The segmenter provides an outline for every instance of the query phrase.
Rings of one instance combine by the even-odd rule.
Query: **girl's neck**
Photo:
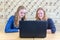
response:
[[[19,21],[21,21],[21,18],[19,18]]]
[[[19,17],[19,20],[20,22],[22,18]]]
[[[39,19],[42,21],[44,19]]]
[[[43,20],[43,18],[40,18],[40,20]]]

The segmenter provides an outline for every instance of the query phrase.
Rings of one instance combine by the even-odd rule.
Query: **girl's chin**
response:
[[[38,16],[41,17],[42,19],[42,16]]]
[[[44,17],[39,17],[40,19]]]
[[[20,18],[23,18],[21,15]]]

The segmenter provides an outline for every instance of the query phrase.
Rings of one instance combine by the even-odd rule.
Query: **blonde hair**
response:
[[[35,16],[36,20],[41,20],[38,16],[38,12],[39,10],[43,10],[44,14],[43,20],[45,20],[46,22],[47,19],[45,11],[41,8],[41,7],[37,9],[36,14],[36,18]]]
[[[16,10],[14,17],[15,15],[14,22],[14,26],[19,26],[19,12],[21,9],[25,9],[25,7],[23,6],[19,6],[17,10],[17,12]],[[25,19],[25,16],[22,18]]]

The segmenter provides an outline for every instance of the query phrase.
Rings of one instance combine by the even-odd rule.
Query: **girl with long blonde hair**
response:
[[[25,7],[23,6],[19,6],[16,12],[15,11],[15,15],[11,16],[7,22],[5,29],[6,34],[7,33],[14,32],[18,32],[19,26],[19,21],[23,20],[24,22],[26,13],[27,12]]]

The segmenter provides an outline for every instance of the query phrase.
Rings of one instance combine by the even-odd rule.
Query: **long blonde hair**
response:
[[[17,12],[16,10],[14,17],[15,15],[14,22],[14,26],[19,26],[19,12],[21,9],[25,9],[25,7],[23,6],[19,6],[17,10]],[[25,19],[25,16],[22,18]]]
[[[36,20],[41,20],[38,16],[38,12],[39,10],[43,10],[44,14],[43,20],[47,20],[46,14],[43,8],[41,8],[41,7],[37,9],[36,14],[36,18],[35,16]]]

